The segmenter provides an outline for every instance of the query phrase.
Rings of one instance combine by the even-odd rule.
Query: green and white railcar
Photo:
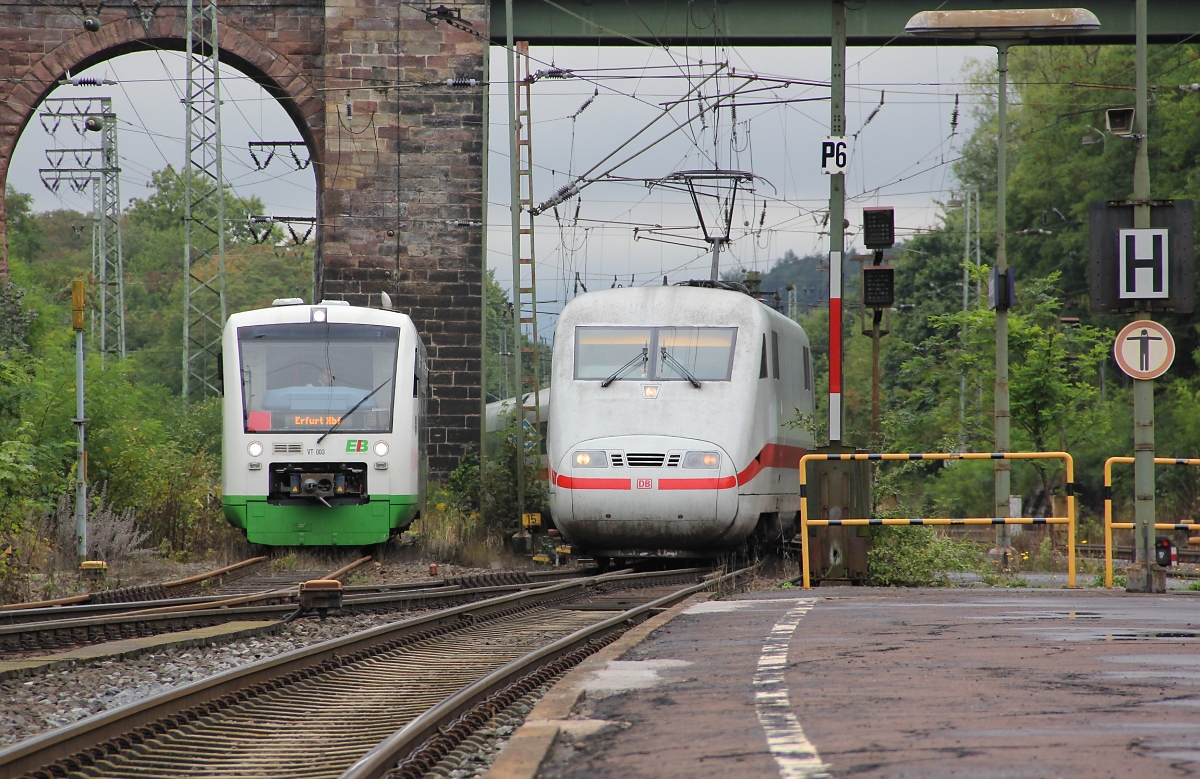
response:
[[[223,424],[223,503],[227,520],[243,530],[251,543],[281,546],[354,546],[380,543],[407,527],[423,510],[427,478],[425,403],[427,392],[426,351],[408,315],[328,301],[308,306],[298,299],[284,299],[269,308],[230,315],[223,336],[224,417]]]

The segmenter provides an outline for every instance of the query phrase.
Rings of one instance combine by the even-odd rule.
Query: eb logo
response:
[[[366,452],[368,448],[368,444],[367,440],[361,439],[356,440],[351,440],[347,441],[346,452]]]
[[[647,490],[653,488],[653,480],[649,478],[639,478],[636,485],[638,490]]]

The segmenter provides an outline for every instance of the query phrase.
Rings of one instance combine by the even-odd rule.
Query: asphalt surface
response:
[[[691,607],[589,680],[585,695],[570,716],[596,723],[576,736],[561,734],[537,774],[548,779],[619,777],[997,777],[1164,777],[1200,775],[1200,593],[1151,596],[1098,591],[833,588],[813,591],[781,590]]]

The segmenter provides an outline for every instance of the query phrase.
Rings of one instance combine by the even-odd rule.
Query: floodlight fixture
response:
[[[1105,120],[1106,128],[1111,134],[1121,137],[1128,137],[1133,135],[1134,131],[1135,107],[1119,107],[1107,109],[1105,113]]]

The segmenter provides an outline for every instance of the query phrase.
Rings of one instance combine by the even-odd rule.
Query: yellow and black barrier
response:
[[[1104,470],[1104,531],[1105,553],[1105,588],[1113,588],[1113,554],[1112,529],[1135,529],[1135,523],[1131,522],[1113,523],[1112,518],[1112,464],[1131,464],[1135,462],[1135,457],[1110,457],[1105,461]],[[1200,523],[1154,523],[1155,530],[1187,529],[1192,530],[1200,530]],[[1155,457],[1154,464],[1200,465],[1200,459],[1192,458],[1161,458]]]
[[[1076,514],[1073,459],[1067,452],[1020,452],[994,453],[883,453],[807,454],[801,457],[799,465],[800,500],[800,536],[805,547],[802,555],[803,589],[810,589],[810,563],[808,551],[808,526],[849,526],[968,525],[1067,525],[1068,571],[1068,588],[1076,587],[1076,552],[1075,548]],[[807,492],[807,465],[810,461],[827,460],[906,461],[934,460],[1034,460],[1057,459],[1064,461],[1066,474],[1067,517],[1023,518],[993,517],[973,518],[902,518],[880,519],[810,519]]]

